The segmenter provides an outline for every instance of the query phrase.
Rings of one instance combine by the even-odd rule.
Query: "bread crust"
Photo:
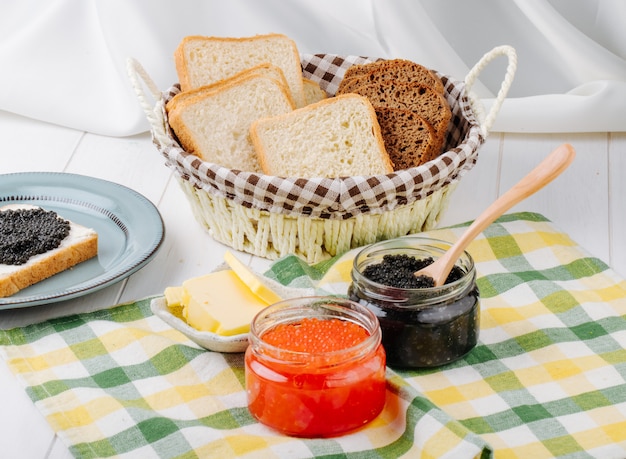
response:
[[[96,256],[98,252],[98,234],[94,231],[75,242],[69,245],[57,248],[35,257],[22,265],[16,265],[14,270],[0,275],[0,297],[8,297],[23,289],[68,269],[80,263]],[[78,227],[84,228],[70,221],[71,227],[68,237],[72,237],[72,231],[76,231]]]
[[[178,104],[194,96],[199,95],[214,90],[218,90],[226,85],[239,83],[248,77],[256,75],[261,76],[266,76],[277,80],[284,88],[285,95],[289,98],[291,103],[295,109],[295,104],[283,72],[280,68],[268,63],[264,63],[241,71],[229,78],[186,91],[182,91],[172,98],[166,105],[166,110],[168,113],[176,108]]]

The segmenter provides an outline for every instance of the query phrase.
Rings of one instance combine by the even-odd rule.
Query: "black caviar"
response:
[[[369,265],[363,271],[363,275],[372,281],[392,287],[409,289],[434,287],[434,280],[432,277],[423,275],[415,276],[414,273],[430,265],[434,261],[432,257],[422,258],[418,258],[403,254],[386,254],[380,263]],[[463,271],[455,265],[444,283],[450,283],[463,277]]]
[[[377,316],[382,330],[382,342],[386,352],[388,366],[408,369],[440,366],[461,358],[474,348],[478,341],[480,314],[479,292],[475,280],[476,273],[470,255],[465,253],[454,267],[444,286],[434,287],[431,277],[419,278],[414,273],[433,262],[433,256],[441,256],[446,250],[433,246],[430,241],[417,240],[415,244],[424,242],[424,246],[411,246],[406,238],[407,247],[398,246],[398,241],[383,241],[364,249],[357,255],[352,272],[353,281],[348,290],[348,298],[367,307]]]
[[[32,257],[39,254],[45,253],[58,247],[69,234],[71,223],[59,217],[55,212],[45,210],[41,208],[29,208],[27,209],[9,209],[0,212],[0,264],[11,265],[21,265],[25,263]]]

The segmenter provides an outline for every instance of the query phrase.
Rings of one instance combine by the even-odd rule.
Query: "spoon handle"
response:
[[[542,188],[553,180],[567,168],[575,157],[575,150],[570,144],[562,144],[551,153],[515,185],[502,195],[480,214],[451,248],[441,257],[446,262],[440,261],[446,268],[441,270],[443,279],[435,279],[435,285],[442,285],[454,264],[467,245],[494,221],[512,207]]]

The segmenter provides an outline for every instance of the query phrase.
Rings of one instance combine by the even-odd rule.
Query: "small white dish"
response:
[[[181,332],[194,342],[205,349],[217,352],[230,353],[235,353],[244,352],[248,345],[248,333],[229,336],[224,336],[209,332],[199,331],[189,325],[184,321],[171,313],[166,302],[165,297],[159,297],[151,300],[151,311],[169,325]]]
[[[215,333],[197,330],[171,312],[164,297],[158,297],[151,300],[150,306],[153,313],[169,325],[181,332],[198,345],[208,350],[217,352],[228,353],[240,353],[245,351],[248,345],[248,333],[229,336],[219,335]],[[292,288],[286,287],[270,279],[262,278],[262,282],[275,291],[284,299],[291,298],[310,296],[314,294],[314,288]]]

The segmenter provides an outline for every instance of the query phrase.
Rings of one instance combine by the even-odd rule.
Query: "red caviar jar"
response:
[[[249,410],[258,421],[288,435],[300,437],[331,437],[356,429],[373,420],[383,410],[386,393],[386,361],[379,323],[375,315],[363,306],[346,299],[331,297],[306,297],[281,301],[264,309],[254,319],[251,325],[250,342],[245,355],[245,376]]]

